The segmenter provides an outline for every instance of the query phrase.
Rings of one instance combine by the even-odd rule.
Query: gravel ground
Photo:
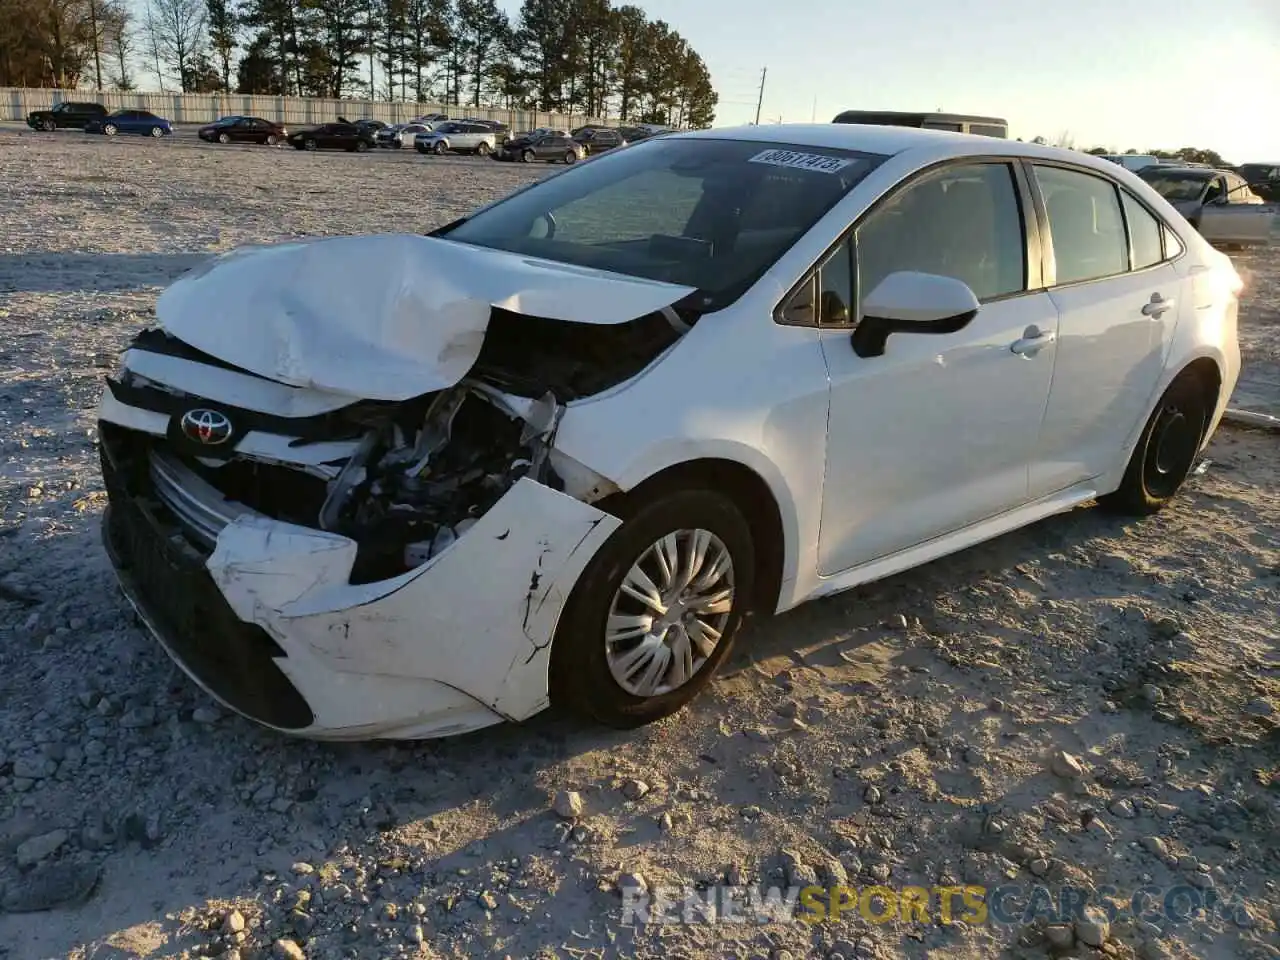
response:
[[[328,746],[289,740],[220,714],[137,627],[117,592],[97,535],[104,497],[95,461],[93,410],[113,355],[151,314],[158,289],[213,250],[298,236],[429,228],[552,169],[410,154],[355,156],[22,132],[10,126],[0,135],[0,380],[0,955],[8,958],[165,956],[822,957],[1136,956],[1275,957],[1280,910],[1280,622],[1280,455],[1275,434],[1225,427],[1211,446],[1209,468],[1159,517],[1127,524],[1084,508],[897,577],[751,627],[712,690],[682,715],[632,734],[599,731],[553,716],[443,742]],[[623,898],[641,887],[814,883],[853,885],[1013,884],[1015,895],[989,923],[869,922],[851,910],[837,923],[641,923],[623,916]],[[1239,255],[1249,286],[1241,329],[1248,370],[1280,371],[1280,252]],[[1126,903],[1137,888],[1183,892],[1164,915],[1062,918],[1030,892],[1036,884],[1052,894],[1082,889]],[[1180,921],[1178,907],[1215,897],[1231,906]]]

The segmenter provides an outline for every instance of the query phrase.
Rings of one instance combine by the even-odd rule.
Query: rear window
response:
[[[699,288],[704,309],[718,309],[741,294],[884,157],[877,155],[797,145],[702,138],[658,138],[618,152],[544,181],[480,212],[443,235],[457,241]]]

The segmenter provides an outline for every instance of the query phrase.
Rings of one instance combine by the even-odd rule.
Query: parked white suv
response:
[[[495,150],[497,135],[491,127],[475,123],[455,121],[438,124],[434,130],[417,135],[414,141],[415,149],[420,153],[472,152],[485,157]]]

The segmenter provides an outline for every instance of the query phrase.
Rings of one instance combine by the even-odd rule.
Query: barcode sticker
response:
[[[770,149],[751,157],[748,162],[766,164],[796,169],[810,170],[829,174],[838,172],[852,163],[851,159],[811,154],[781,149]]]

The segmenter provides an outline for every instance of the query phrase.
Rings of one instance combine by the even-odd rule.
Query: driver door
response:
[[[1031,209],[1017,170],[1008,163],[963,162],[920,176],[870,212],[819,271],[808,296],[817,303],[822,346],[830,377],[830,412],[819,546],[819,573],[828,577],[1018,507],[1028,501],[1029,473],[1052,380],[1059,313],[1039,285],[1039,261],[1030,259],[1021,209]],[[963,329],[951,334],[893,333],[882,356],[859,357],[849,338],[861,315],[860,301],[885,277],[900,270],[952,276],[965,282],[980,300],[980,311]],[[1024,353],[1011,349],[1020,340]]]
[[[1268,241],[1272,222],[1272,212],[1254,192],[1242,178],[1227,177],[1222,179],[1224,189],[1213,202],[1206,202],[1201,215],[1201,231],[1207,239],[1220,242],[1253,243],[1264,243]]]

